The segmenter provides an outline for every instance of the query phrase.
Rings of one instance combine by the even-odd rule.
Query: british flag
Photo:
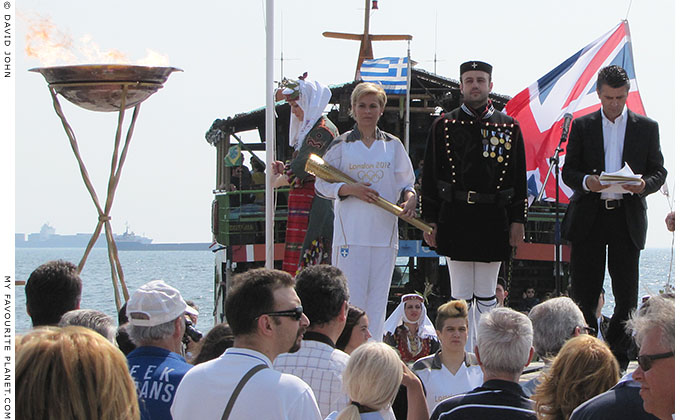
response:
[[[633,61],[631,40],[628,22],[624,21],[579,51],[524,90],[507,103],[505,112],[519,121],[524,137],[527,168],[528,192],[531,200],[535,198],[541,189],[549,169],[549,160],[558,144],[562,133],[564,115],[570,113],[575,118],[593,112],[600,108],[600,102],[596,93],[597,72],[602,68],[614,64],[625,69],[630,79],[631,86],[626,106],[632,111],[646,116],[637,85]],[[555,182],[553,172],[548,181],[543,200],[553,200],[555,196]],[[567,202],[573,191],[560,179],[561,193],[560,198],[562,202]],[[563,166],[565,153],[559,155],[559,167]]]

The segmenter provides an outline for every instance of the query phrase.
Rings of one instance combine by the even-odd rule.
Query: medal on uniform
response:
[[[488,151],[484,151],[483,154],[484,157],[489,157],[489,153]]]
[[[498,134],[494,131],[492,131],[492,136],[490,140],[491,144],[495,146],[498,145],[499,141],[497,136],[496,138],[496,134]]]
[[[499,154],[497,158],[497,160],[499,163],[503,162],[504,159],[502,155],[503,153],[503,149],[501,148],[499,148],[498,153]]]
[[[501,132],[499,133],[500,139],[500,143],[503,144],[505,143],[504,135],[505,134]]]
[[[497,158],[497,160],[499,163],[503,162],[504,158],[503,157],[499,155]]]
[[[490,154],[491,159],[492,158],[495,158],[496,157],[496,153],[492,151]]]
[[[505,147],[506,150],[510,150],[511,148],[512,147],[510,142],[506,142],[504,147]]]

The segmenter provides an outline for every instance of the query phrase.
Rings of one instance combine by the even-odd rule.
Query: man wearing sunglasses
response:
[[[231,289],[225,302],[225,315],[235,336],[234,346],[228,349],[218,358],[196,366],[190,370],[178,389],[171,410],[174,419],[186,419],[227,418],[221,416],[229,410],[231,419],[300,419],[315,420],[322,418],[312,389],[302,379],[273,369],[273,362],[279,354],[299,350],[303,336],[310,322],[303,312],[300,299],[295,290],[295,281],[289,274],[278,270],[255,269],[234,277]],[[259,369],[252,375],[247,375],[254,369]]]
[[[675,408],[675,304],[674,299],[660,295],[651,297],[646,303],[646,307],[641,308],[637,315],[631,319],[628,326],[632,329],[636,341],[640,348],[638,356],[638,368],[633,372],[633,377],[641,386],[640,394],[644,402],[644,410],[663,420],[674,418]]]
[[[344,409],[349,401],[344,391],[342,375],[349,360],[348,354],[335,348],[335,343],[343,330],[347,319],[349,292],[345,276],[339,268],[327,265],[315,265],[304,268],[296,277],[296,291],[302,302],[305,314],[310,318],[310,324],[301,347],[297,352],[279,355],[276,359],[274,365],[277,370],[298,376],[310,385],[316,396],[320,411],[323,415]]]
[[[639,420],[672,419],[675,408],[675,377],[674,373],[675,365],[675,329],[674,300],[672,295],[660,295],[648,299],[628,324],[633,330],[636,341],[641,345],[638,357],[638,368],[633,372],[626,375],[611,389],[583,403],[573,411],[570,420],[605,420],[616,418],[631,420]]]

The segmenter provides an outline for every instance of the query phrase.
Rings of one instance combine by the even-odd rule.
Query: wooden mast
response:
[[[412,40],[412,36],[403,34],[397,35],[372,35],[369,33],[370,3],[371,0],[365,0],[365,9],[364,30],[362,34],[357,34],[334,32],[323,32],[323,36],[333,38],[353,40],[360,40],[360,46],[358,60],[356,66],[354,80],[360,80],[360,68],[363,61],[367,59],[374,59],[372,41]]]

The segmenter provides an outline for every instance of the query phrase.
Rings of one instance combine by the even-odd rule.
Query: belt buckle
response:
[[[619,206],[615,205],[617,204],[617,200],[610,199],[606,199],[608,200],[605,200],[605,209],[608,210],[613,210],[617,208]],[[609,207],[609,202],[613,202],[615,204],[611,207]]]
[[[471,199],[471,194],[476,194],[476,192],[474,191],[468,191],[467,193],[467,197],[466,202],[469,204],[476,204],[476,202]]]

